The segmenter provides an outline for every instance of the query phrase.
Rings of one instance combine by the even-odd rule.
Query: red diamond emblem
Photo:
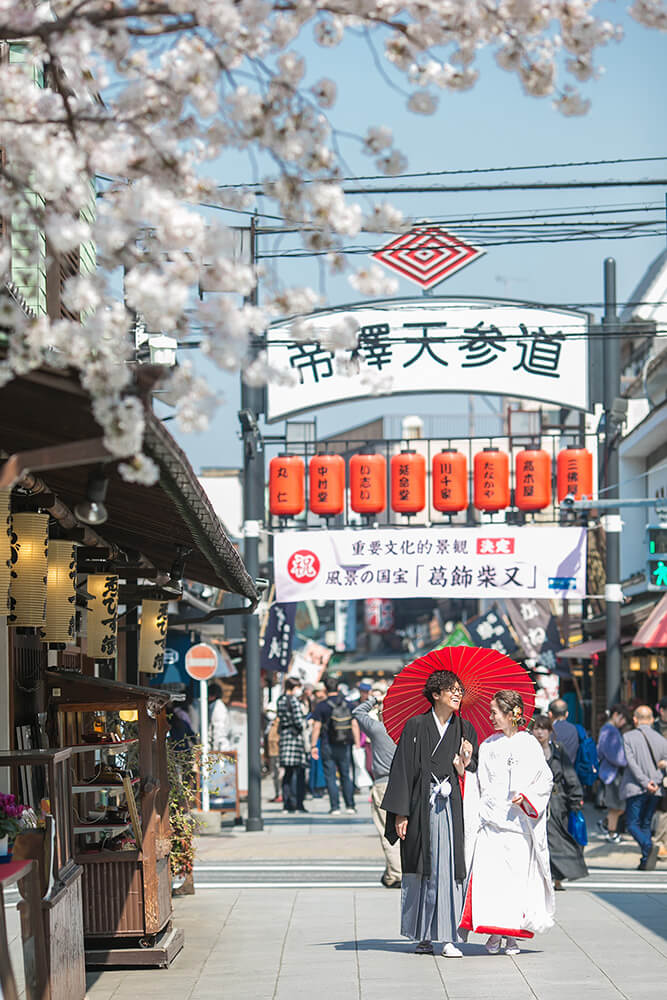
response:
[[[378,251],[372,254],[373,258],[424,289],[429,289],[442,281],[483,254],[484,250],[468,245],[447,231],[434,226],[416,226],[409,232],[400,236]]]

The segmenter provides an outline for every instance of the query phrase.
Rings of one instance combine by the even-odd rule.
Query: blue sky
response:
[[[667,41],[664,35],[644,29],[622,16],[623,6],[609,3],[610,15],[624,22],[626,41],[602,49],[598,58],[607,69],[600,79],[583,87],[594,106],[585,118],[565,118],[552,110],[550,100],[525,97],[516,78],[497,68],[489,55],[480,60],[481,79],[470,93],[441,95],[439,112],[427,118],[407,112],[404,99],[385,84],[374,70],[366,45],[356,38],[335,49],[322,49],[309,43],[305,47],[314,70],[307,81],[331,75],[339,84],[339,100],[332,114],[335,125],[348,132],[363,133],[369,123],[390,125],[400,149],[408,155],[410,172],[666,155],[664,98],[667,88]],[[648,266],[666,244],[664,235],[649,238],[491,247],[485,256],[438,286],[435,294],[492,296],[558,303],[594,303],[602,301],[602,259],[611,255],[617,259],[619,301],[626,300]],[[562,211],[578,207],[657,206],[649,215],[665,217],[665,187],[530,192],[502,192],[395,196],[391,199],[407,216],[444,221],[474,214],[501,212]],[[168,423],[195,467],[239,465],[241,458],[236,415],[239,405],[239,379],[222,374],[191,352],[187,354],[226,397],[207,433],[183,435]],[[383,398],[321,410],[316,414],[320,433],[331,434],[383,413],[463,411],[466,401],[460,396]],[[565,170],[443,178],[443,182],[634,179],[667,177],[667,162],[570,168]],[[319,271],[311,260],[281,262],[279,274],[287,282],[318,285]],[[254,180],[251,167],[236,154],[217,166],[220,183]],[[360,297],[342,278],[327,281],[327,305],[358,301]],[[359,174],[376,173],[372,159],[360,155],[354,143],[348,143],[345,150],[351,169]],[[415,294],[413,286],[401,280],[397,295]],[[272,252],[276,242],[264,236],[259,251]],[[381,246],[387,238],[371,237],[361,242]],[[296,245],[285,238],[280,248]]]

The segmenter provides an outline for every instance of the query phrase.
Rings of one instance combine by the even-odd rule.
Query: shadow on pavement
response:
[[[357,940],[322,942],[326,945],[332,946],[338,951],[376,951],[404,953],[414,951],[414,945],[407,940],[369,939],[361,939]]]
[[[320,946],[332,946],[338,951],[372,951],[414,954],[415,944],[405,939],[361,939],[338,942],[322,942]],[[498,956],[488,954],[483,943],[466,943],[457,946],[463,950],[465,957],[485,957],[498,960]],[[531,947],[521,951],[522,955],[537,955],[542,954],[541,949]],[[441,945],[436,945],[436,957],[440,955]]]
[[[653,933],[667,940],[667,894],[652,893],[648,890],[644,893],[615,891],[594,892],[592,894],[614,907],[622,913],[636,921]]]
[[[279,826],[294,825],[299,826],[310,825],[315,822],[317,826],[326,825],[359,825],[368,826],[369,820],[367,816],[347,815],[332,816],[328,814],[314,813],[290,813],[286,813],[278,815],[268,813],[264,815],[264,825]]]

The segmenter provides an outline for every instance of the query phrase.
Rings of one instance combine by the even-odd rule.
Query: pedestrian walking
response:
[[[235,745],[228,705],[232,690],[229,685],[224,693],[221,684],[215,682],[209,682],[208,688],[209,710],[209,737],[211,750],[216,752],[229,750],[233,749]]]
[[[617,830],[619,821],[625,809],[625,804],[619,795],[623,773],[627,764],[622,735],[633,728],[632,713],[626,705],[616,704],[611,708],[609,720],[600,728],[597,747],[599,762],[599,776],[604,788],[604,803],[607,809],[606,821],[598,822],[598,827],[610,843],[621,843],[621,838]]]
[[[573,765],[576,761],[580,743],[580,736],[576,726],[568,721],[568,703],[562,699],[556,699],[549,704],[549,715],[552,721],[554,738],[562,745]]]
[[[311,708],[307,719],[309,730],[309,746],[317,747],[318,753],[314,757],[311,753],[307,785],[313,798],[321,798],[327,790],[327,784],[322,764],[320,748],[321,739],[313,739],[314,720],[313,713],[316,705],[326,699],[328,694],[324,684],[320,682],[314,685],[311,701]]]
[[[480,799],[479,825],[475,842],[471,875],[467,890],[461,929],[490,935],[486,943],[488,952],[496,955],[502,948],[502,938],[506,939],[505,954],[516,955],[520,950],[517,939],[529,938],[552,927],[555,908],[547,839],[547,811],[553,783],[552,774],[541,748],[532,735],[518,728],[525,723],[523,699],[515,690],[500,690],[492,698],[490,717],[496,731],[480,745],[477,775]]]
[[[352,745],[359,742],[359,729],[343,696],[338,689],[338,683],[334,678],[327,676],[324,681],[328,696],[313,708],[313,723],[311,756],[316,760],[321,757],[330,801],[330,815],[340,815],[340,799],[336,776],[338,773],[347,814],[356,814],[352,773]]]
[[[562,745],[553,739],[552,723],[548,715],[536,715],[532,721],[532,733],[540,745],[553,776],[553,784],[548,808],[547,833],[551,873],[556,891],[562,889],[562,880],[572,881],[588,875],[582,847],[570,834],[568,828],[568,815],[583,808],[583,790],[577,774]]]
[[[667,858],[667,789],[663,789],[663,793],[656,811],[656,822],[654,840],[658,848],[658,858]],[[658,716],[654,725],[655,730],[666,739],[667,737],[667,696],[663,696],[657,706],[658,712]]]
[[[417,954],[434,954],[434,942],[443,942],[444,957],[460,957],[458,926],[462,910],[466,875],[462,783],[459,779],[477,768],[477,736],[473,726],[458,715],[464,692],[463,686],[456,674],[448,670],[436,670],[427,678],[423,694],[432,706],[428,712],[411,717],[405,724],[392,763],[386,790],[381,806],[386,812],[386,835],[391,844],[399,838],[402,871],[401,934],[415,941]]]
[[[401,872],[400,849],[398,839],[392,846],[385,836],[386,813],[381,804],[386,791],[391,765],[397,746],[387,732],[381,717],[382,703],[386,689],[377,687],[371,690],[369,697],[359,702],[353,713],[362,734],[367,737],[371,747],[373,783],[371,790],[371,816],[378,832],[385,861],[385,868],[380,882],[387,888],[401,888]]]
[[[667,739],[653,729],[654,717],[650,706],[641,705],[634,709],[633,720],[636,728],[624,734],[623,739],[627,765],[623,775],[620,790],[621,799],[625,801],[626,828],[641,848],[641,858],[637,870],[655,870],[659,846],[653,844],[651,836],[651,823],[664,790],[663,781],[667,767]]]
[[[277,713],[272,720],[267,731],[267,745],[268,767],[273,784],[274,795],[270,801],[274,803],[282,803],[280,772],[280,748],[279,719]]]
[[[305,742],[306,715],[300,700],[302,690],[300,681],[296,678],[287,677],[285,681],[285,689],[278,699],[277,706],[279,725],[279,761],[284,770],[282,788],[283,810],[290,813],[307,811],[304,804],[305,792],[305,768],[308,761]]]

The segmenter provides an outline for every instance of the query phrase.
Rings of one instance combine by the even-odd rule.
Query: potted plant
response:
[[[19,803],[14,795],[10,793],[0,793],[0,863],[9,861],[11,857],[9,846],[21,828],[21,820],[25,807]]]

